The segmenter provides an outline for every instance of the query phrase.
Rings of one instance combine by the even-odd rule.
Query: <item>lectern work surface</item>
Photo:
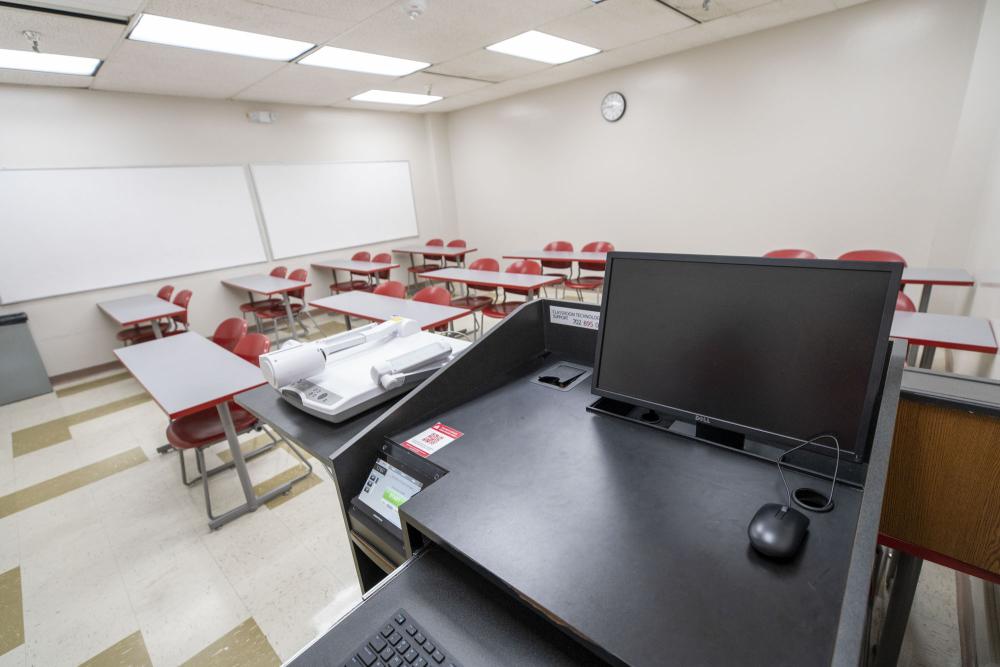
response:
[[[790,563],[774,563],[756,554],[748,544],[747,525],[761,504],[784,501],[784,492],[774,463],[584,410],[594,400],[586,383],[564,393],[528,381],[558,359],[539,360],[506,385],[392,436],[398,443],[439,421],[464,434],[430,458],[450,472],[399,508],[408,524],[469,561],[479,570],[608,659],[638,665],[687,664],[829,665],[833,654],[862,494],[857,488],[838,484],[835,509],[827,514],[810,513],[811,524],[802,552]],[[788,472],[789,485],[828,490],[828,481]]]

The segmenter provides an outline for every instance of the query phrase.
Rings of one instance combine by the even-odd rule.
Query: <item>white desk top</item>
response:
[[[184,313],[186,309],[152,295],[138,295],[99,303],[98,307],[106,314],[123,326],[127,326],[180,314]]]
[[[975,283],[972,275],[963,269],[906,267],[903,271],[901,282],[907,284],[950,285],[971,286]]]
[[[420,323],[422,329],[434,328],[471,313],[468,309],[415,301],[361,291],[352,291],[311,301],[310,305],[325,310],[349,315],[378,322],[382,322],[396,316],[412,319]]]
[[[896,311],[889,336],[906,339],[913,344],[996,354],[998,350],[996,338],[990,321],[985,319],[963,316],[901,311]]]
[[[1000,270],[992,270],[979,274],[979,285],[986,287],[1000,287]]]
[[[221,282],[225,285],[231,287],[261,294],[266,296],[290,291],[310,286],[312,283],[289,280],[268,275],[255,274],[226,279]]]
[[[421,278],[434,280],[500,287],[515,289],[537,289],[543,286],[559,283],[562,277],[476,270],[457,268],[448,268],[421,273]]]
[[[347,259],[330,259],[317,262],[313,262],[311,266],[335,270],[340,270],[363,274],[370,274],[399,267],[399,264],[389,263],[383,263],[359,261]]]
[[[449,258],[454,258],[469,253],[474,252],[478,249],[471,247],[462,248],[458,247],[415,245],[392,249],[392,252],[398,253],[417,254],[425,254],[436,255]]]
[[[541,261],[554,260],[552,261],[591,262],[606,262],[607,253],[603,252],[561,251],[530,251],[519,253],[505,254],[502,258],[509,259],[529,259]]]
[[[242,392],[264,384],[265,380],[259,368],[196,333],[190,332],[151,341],[138,345],[115,349],[115,354],[167,415],[173,419],[214,406]]]

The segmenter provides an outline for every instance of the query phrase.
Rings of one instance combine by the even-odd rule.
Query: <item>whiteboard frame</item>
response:
[[[414,185],[412,163],[406,158],[396,160],[347,160],[288,162],[271,161],[265,162],[257,161],[246,164],[249,176],[253,184],[253,192],[260,217],[263,237],[268,255],[272,261],[291,259],[341,250],[398,241],[408,239],[420,238],[421,223]],[[351,245],[317,249],[307,253],[276,256],[271,245],[267,221],[260,199],[258,185],[253,170],[254,166],[268,167],[313,166],[319,166],[349,164],[397,164],[406,163],[410,186],[410,197],[413,208],[416,234],[384,239],[358,245]]]
[[[246,179],[250,201],[258,227],[258,232],[264,259],[259,261],[230,264],[193,272],[170,274],[122,283],[118,282],[76,289],[69,289],[56,293],[24,299],[4,300],[3,285],[0,285],[0,307],[21,303],[26,303],[73,295],[132,286],[163,280],[179,278],[258,264],[267,264],[273,260],[256,190],[249,163],[205,163],[199,164],[182,163],[178,164],[140,164],[49,167],[0,167],[0,174],[12,172],[48,172],[158,169],[213,168],[241,168]]]

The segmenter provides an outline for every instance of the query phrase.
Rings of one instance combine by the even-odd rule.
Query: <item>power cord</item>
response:
[[[782,464],[785,457],[798,450],[825,438],[833,441],[836,448],[836,462],[830,492],[828,496],[827,503],[821,508],[810,507],[802,503],[795,499],[795,503],[808,510],[818,512],[824,512],[829,510],[833,505],[833,496],[838,475],[841,451],[838,439],[833,434],[820,434],[782,453],[776,460],[776,462],[781,480],[785,489],[787,497],[786,507],[791,507],[793,500],[792,493],[789,488],[783,473]]]

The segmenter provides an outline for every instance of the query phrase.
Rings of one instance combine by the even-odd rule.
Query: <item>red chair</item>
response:
[[[411,266],[408,270],[408,274],[411,278],[422,273],[443,268],[443,256],[435,254],[425,254],[423,257],[423,263]],[[444,239],[436,238],[428,241],[425,245],[430,246],[444,246]]]
[[[309,331],[301,320],[301,315],[308,317],[315,327],[320,329],[308,311],[307,304],[305,300],[305,287],[291,290],[287,293],[289,298],[293,321],[287,323],[291,334],[294,334],[294,326],[296,322],[302,327],[304,334],[308,335]],[[276,305],[257,309],[255,312],[262,324],[269,320],[273,322],[275,334],[277,337],[277,320],[288,319],[284,299],[278,299]],[[286,277],[290,280],[300,282],[306,282],[308,278],[308,270],[299,268],[294,270]]]
[[[916,307],[912,300],[904,293],[901,291],[897,293],[895,311],[913,312],[917,311]]]
[[[184,289],[178,292],[173,301],[174,304],[185,309],[182,313],[171,316],[170,321],[171,328],[165,331],[161,325],[162,336],[166,337],[176,335],[190,331],[189,324],[189,315],[188,308],[192,294],[191,290]],[[146,342],[155,339],[155,334],[150,327],[134,338],[131,344],[136,344]]]
[[[476,317],[476,313],[493,303],[498,297],[496,286],[470,283],[466,286],[466,294],[451,300],[450,305],[457,307],[473,310],[474,331],[481,330],[481,323]],[[491,271],[498,272],[500,268],[498,261],[491,258],[481,258],[476,260],[469,266],[469,270]],[[491,296],[485,296],[481,292],[488,292]]]
[[[574,289],[580,301],[583,301],[583,291],[588,290],[598,291],[603,288],[605,263],[601,262],[580,262],[577,277],[564,280],[564,289]],[[582,252],[614,252],[614,246],[607,242],[592,242],[587,244],[582,248]],[[600,276],[583,276],[581,271],[601,272]]]
[[[133,327],[119,331],[116,335],[116,339],[126,345],[136,342],[140,338],[148,339],[147,336],[152,336],[152,325],[146,325],[141,326],[136,325]],[[156,297],[169,302],[174,290],[174,286],[168,284],[161,287],[157,292]],[[161,331],[165,331],[172,323],[171,319],[159,320]]]
[[[467,248],[467,241],[460,239],[456,239],[448,242],[447,247],[452,248]],[[454,258],[455,264],[458,267],[464,267],[466,255],[464,254],[459,255]],[[447,260],[445,260],[444,265],[447,266]]]
[[[375,255],[371,260],[375,263],[384,263],[391,264],[393,260],[391,253],[380,253]],[[377,280],[388,280],[390,277],[391,269],[386,269],[375,274],[374,275]]]
[[[557,291],[559,286],[563,284],[565,280],[571,277],[572,261],[554,260],[542,260],[541,264],[543,268],[551,269],[568,270],[565,272],[546,273],[543,275],[554,277],[560,277],[560,282],[553,286]],[[548,244],[542,249],[546,251],[573,251],[573,247],[572,243],[564,241],[555,241]],[[543,289],[547,295],[547,287]]]
[[[450,305],[451,301],[451,294],[446,288],[435,285],[426,287],[418,291],[413,297],[413,301],[429,303],[446,306]],[[431,329],[436,332],[450,331],[450,322]]]
[[[351,272],[348,277],[349,279],[344,282],[335,282],[330,285],[331,293],[336,294],[356,290],[362,290],[369,286],[367,274],[358,274]],[[367,262],[371,261],[371,256],[369,252],[365,251],[358,251],[352,255],[351,260],[356,261]],[[357,275],[361,275],[364,279],[353,279]]]
[[[511,294],[522,295],[528,296],[529,290],[512,288],[504,288],[504,302],[491,304],[482,310],[483,315],[493,318],[502,319],[522,305],[525,301],[517,301],[513,302],[507,301],[507,297]],[[510,265],[506,270],[507,273],[514,273],[534,275],[542,275],[541,264],[532,260],[520,260]]]
[[[226,435],[217,409],[213,407],[182,417],[171,422],[166,429],[166,437],[171,446],[178,451],[183,481],[188,487],[200,481],[203,485],[206,509],[209,519],[214,520],[208,483],[209,478],[234,466],[234,462],[230,461],[210,469],[205,468],[204,449],[211,445],[226,441]],[[253,430],[262,431],[271,439],[270,443],[263,445],[244,455],[244,459],[248,461],[274,448],[281,441],[259,423],[253,415],[230,400],[228,406],[237,435]],[[257,365],[260,354],[266,353],[270,348],[270,340],[262,334],[248,334],[235,346],[233,353]],[[184,450],[194,449],[199,475],[191,480],[187,479]],[[312,473],[312,467],[293,444],[288,442],[289,451],[296,455],[306,467],[306,472],[294,481],[300,481]]]
[[[850,261],[864,261],[895,262],[902,263],[904,267],[908,265],[905,260],[901,255],[891,251],[879,250],[855,250],[843,254],[838,257],[839,260]]]
[[[234,317],[224,320],[216,329],[211,340],[229,351],[233,351],[247,333],[248,326],[247,321],[241,318]]]
[[[374,294],[389,296],[400,299],[405,298],[406,288],[401,282],[389,280],[376,285],[373,291]]]
[[[240,304],[239,309],[244,319],[248,313],[255,313],[256,308],[261,308],[272,307],[277,304],[281,303],[281,299],[266,299],[259,301],[254,301],[251,297],[251,301]],[[270,277],[285,278],[287,273],[287,268],[284,266],[276,266],[269,273]],[[259,330],[260,322],[255,318]]]
[[[763,257],[768,258],[806,259],[817,259],[817,257],[812,251],[801,249],[780,249],[776,250],[773,250],[763,255]]]

